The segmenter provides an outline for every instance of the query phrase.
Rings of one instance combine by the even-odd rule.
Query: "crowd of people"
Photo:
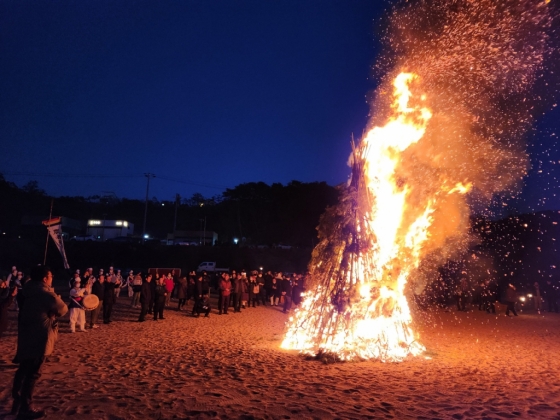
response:
[[[304,288],[306,275],[294,273],[287,275],[280,272],[264,272],[259,270],[212,273],[191,271],[186,275],[178,275],[174,270],[162,273],[156,272],[135,273],[131,270],[123,276],[122,271],[111,267],[107,270],[99,269],[95,274],[93,268],[87,268],[82,272],[77,269],[69,280],[68,306],[71,332],[85,332],[89,329],[97,329],[102,324],[112,323],[113,308],[118,298],[121,301],[128,298],[130,307],[140,309],[138,321],[143,323],[149,314],[154,321],[165,319],[164,310],[171,309],[178,311],[188,311],[192,317],[209,316],[214,308],[218,315],[240,312],[244,309],[259,306],[279,306],[284,313],[288,313],[294,305],[299,305]],[[0,285],[6,292],[0,295],[0,301],[5,311],[14,303],[18,309],[23,305],[24,295],[21,290],[30,278],[12,266],[12,272]],[[7,316],[0,316],[0,335],[6,328]],[[213,308],[210,299],[211,294],[217,295],[217,307]],[[87,297],[96,296],[91,306],[92,299]]]
[[[177,304],[173,309],[180,312],[188,309],[191,316],[198,317],[202,314],[207,318],[213,309],[209,299],[212,292],[217,295],[217,314],[223,315],[258,306],[280,306],[284,313],[290,312],[293,304],[298,305],[301,301],[306,276],[298,274],[285,275],[281,273],[254,271],[248,273],[244,270],[211,274],[204,272],[198,273],[192,271],[182,277],[174,271],[166,273],[152,272],[140,273],[128,272],[125,277],[111,266],[107,271],[100,269],[96,275],[91,267],[82,273],[77,269],[69,281],[69,292],[66,302],[54,290],[52,273],[47,267],[38,266],[33,269],[30,275],[25,275],[14,266],[7,278],[0,279],[0,337],[7,328],[7,310],[14,305],[18,312],[18,344],[14,363],[20,364],[14,378],[12,390],[13,403],[11,413],[19,419],[36,419],[45,416],[44,410],[34,408],[32,404],[34,385],[40,377],[45,357],[52,353],[58,332],[58,318],[69,312],[71,333],[86,331],[98,328],[100,323],[108,324],[112,322],[113,306],[117,300],[129,299],[130,308],[140,308],[138,322],[144,322],[147,315],[152,315],[154,321],[164,320],[164,310],[172,305],[172,297],[176,298]]]
[[[466,311],[476,308],[480,311],[484,311],[492,314],[496,314],[496,303],[500,302],[506,306],[505,316],[518,316],[516,306],[522,298],[525,307],[531,307],[539,314],[543,311],[559,313],[560,287],[551,279],[544,282],[542,286],[536,280],[532,285],[525,288],[525,293],[520,296],[517,287],[512,283],[503,284],[501,290],[496,281],[488,278],[480,281],[473,286],[464,278],[460,279],[455,286],[449,287],[447,282],[442,277],[427,287],[423,295],[423,299],[418,301],[421,307],[434,306],[448,310],[451,302],[455,303],[458,311]]]

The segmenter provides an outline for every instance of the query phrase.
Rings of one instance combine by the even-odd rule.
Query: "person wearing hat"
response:
[[[73,288],[74,284],[76,281],[76,280],[80,280],[81,283],[80,273],[79,270],[76,270],[73,276],[69,281],[69,287],[72,288]]]
[[[74,281],[74,287],[70,291],[70,303],[69,307],[70,317],[70,328],[72,333],[76,332],[75,328],[77,323],[79,327],[81,332],[86,332],[85,327],[85,310],[82,304],[84,297],[86,293],[86,289],[81,287],[81,281],[79,278]]]

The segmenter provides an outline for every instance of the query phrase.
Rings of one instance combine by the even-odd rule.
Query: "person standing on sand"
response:
[[[171,297],[174,287],[174,280],[171,273],[167,273],[169,274],[164,278],[164,285],[167,293],[166,295],[165,306],[169,306]]]
[[[221,305],[219,308],[219,315],[223,313],[228,315],[228,310],[232,286],[229,277],[229,273],[224,273],[221,281],[219,287],[222,298],[221,301]]]
[[[138,322],[145,322],[145,317],[148,312],[150,303],[152,300],[152,288],[151,284],[152,280],[152,275],[148,274],[145,280],[141,286],[140,296],[139,300],[141,305],[141,310]]]
[[[281,285],[281,294],[284,298],[283,311],[283,313],[287,313],[291,310],[292,302],[292,284],[291,280],[287,277],[286,277],[282,280]]]
[[[535,282],[534,285],[534,296],[533,294],[535,308],[539,314],[541,314],[540,313],[542,309],[542,299],[540,291],[540,286],[538,282]]]
[[[125,282],[128,295],[129,298],[131,298],[131,302],[132,302],[133,302],[134,290],[134,281],[135,277],[133,271],[134,270],[130,270],[127,278],[126,282]],[[131,303],[131,307],[135,306]]]
[[[164,315],[164,310],[166,299],[168,293],[165,286],[164,282],[166,277],[161,277],[157,282],[155,290],[154,303],[153,317],[154,321],[157,321],[159,316],[160,321],[161,320],[165,319],[163,315]]]
[[[186,302],[187,294],[188,281],[186,276],[182,276],[178,281],[177,286],[176,284],[178,303],[178,311],[181,311]]]
[[[133,292],[131,302],[131,307],[136,308],[138,308],[140,304],[140,300],[142,285],[143,284],[142,277],[140,273],[139,273],[134,276],[134,277],[132,281],[132,290]]]
[[[484,298],[485,304],[484,306],[487,313],[491,313],[495,314],[496,312],[495,306],[496,298],[496,284],[489,279],[485,279],[485,288],[484,292],[485,294]]]
[[[270,295],[270,305],[273,306],[278,306],[279,296],[277,296],[279,292],[279,285],[278,285],[276,277],[271,278],[270,292],[269,297]]]
[[[256,301],[260,291],[259,287],[256,280],[256,272],[255,274],[251,273],[249,277],[248,284],[248,297],[249,295],[248,303],[247,307],[256,307]]]
[[[0,291],[8,290],[8,294],[0,300],[0,338],[7,329],[8,325],[8,310],[14,302],[15,298],[18,293],[18,288],[14,287],[8,288],[8,281],[0,280]],[[21,307],[20,310],[21,313]]]
[[[102,275],[100,275],[97,281],[92,284],[91,293],[97,296],[99,300],[99,305],[94,309],[90,311],[90,329],[96,329],[100,327],[97,324],[99,315],[102,310],[103,306],[105,281],[105,277]]]
[[[545,301],[546,299],[548,307],[548,312],[554,312],[558,313],[559,309],[557,299],[557,294],[558,290],[550,279],[546,281],[544,288]]]
[[[259,294],[257,298],[259,303],[260,301],[264,307],[265,305],[266,307],[267,300],[266,298],[267,292],[265,288],[263,273],[259,271],[257,275],[257,283],[259,287]]]
[[[247,294],[247,286],[244,278],[238,275],[235,284],[235,295],[236,301],[234,305],[234,312],[240,312],[242,307],[244,308],[243,299]]]
[[[85,315],[85,310],[82,304],[84,297],[86,293],[86,289],[81,287],[81,282],[79,279],[74,282],[74,287],[70,291],[69,312],[70,310],[70,328],[72,333],[76,333],[76,324],[78,324],[81,332],[86,332],[85,325],[86,320]]]
[[[186,299],[185,305],[187,305],[189,300],[193,299],[193,301],[195,300],[196,290],[196,273],[195,271],[191,271],[188,278],[187,294]]]
[[[44,416],[46,411],[33,408],[32,403],[34,389],[36,383],[41,376],[41,368],[46,357],[53,353],[58,330],[56,318],[65,315],[68,311],[68,307],[52,289],[53,274],[48,268],[40,266],[34,268],[31,273],[31,280],[25,285],[23,292],[26,298],[26,303],[18,328],[18,335],[17,350],[15,359],[19,366],[15,374],[12,390],[13,403],[11,410],[11,415],[17,415],[19,419],[36,419]]]
[[[116,300],[115,288],[119,286],[116,276],[114,274],[108,276],[105,282],[104,291],[103,316],[103,320],[104,324],[108,324],[112,322],[111,319],[112,309],[114,304]]]
[[[510,316],[509,314],[511,310],[513,312],[514,316],[518,316],[518,315],[515,309],[515,305],[517,297],[516,289],[512,284],[508,284],[508,289],[507,287],[505,299],[507,306],[506,312],[506,316]]]

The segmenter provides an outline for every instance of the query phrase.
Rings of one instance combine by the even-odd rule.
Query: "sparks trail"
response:
[[[312,283],[300,308],[290,320],[282,347],[299,350],[310,355],[332,354],[338,359],[378,359],[384,361],[399,361],[411,355],[420,355],[424,349],[417,340],[411,326],[412,321],[406,297],[407,285],[413,278],[416,291],[421,290],[439,264],[466,248],[470,241],[468,234],[470,210],[466,200],[467,193],[483,202],[489,200],[495,192],[513,188],[526,171],[526,155],[518,143],[533,120],[534,99],[530,92],[543,66],[551,20],[545,2],[518,0],[496,2],[484,0],[421,1],[395,12],[386,40],[392,52],[385,57],[392,66],[383,78],[372,107],[375,111],[369,130],[351,156],[352,176],[349,185],[343,188],[341,202],[323,214],[319,228],[320,242],[313,252],[310,268]]]

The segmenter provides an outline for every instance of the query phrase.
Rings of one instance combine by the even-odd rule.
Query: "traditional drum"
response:
[[[90,294],[84,297],[82,301],[82,306],[83,306],[85,310],[93,310],[97,308],[99,304],[99,299],[96,295]]]

